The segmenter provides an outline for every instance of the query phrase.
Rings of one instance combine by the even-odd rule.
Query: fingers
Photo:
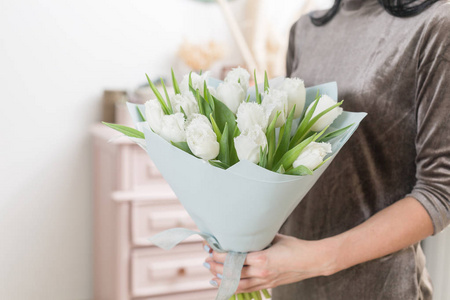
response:
[[[254,266],[261,267],[266,265],[267,261],[267,255],[265,251],[257,251],[259,252],[254,252],[247,254],[246,260],[244,261],[244,265]],[[227,253],[220,253],[216,251],[211,250],[207,244],[204,246],[209,248],[209,249],[208,253],[212,253],[212,256],[210,255],[214,261],[219,263],[224,264],[226,259]]]
[[[244,265],[252,266],[262,268],[260,267],[264,267],[267,263],[267,253],[264,251],[258,251],[256,252],[248,253],[246,259],[244,263]]]
[[[220,253],[216,251],[212,251],[212,258],[215,262],[223,264],[225,263],[225,258],[226,260],[227,253]]]
[[[207,243],[208,242],[204,241],[202,242],[203,248],[206,252],[210,254],[210,252],[211,254],[213,250],[211,248]]]
[[[221,277],[223,273],[223,268],[224,268],[223,264],[221,264],[216,262],[211,258],[207,258],[204,265],[214,276]]]
[[[251,266],[245,266],[242,268],[241,275],[241,279],[256,278],[265,278],[269,277],[268,271],[264,269],[259,269],[255,267]],[[216,262],[211,258],[207,258],[204,265],[211,273],[211,274],[221,279],[223,279],[224,265]]]
[[[268,284],[262,280],[257,278],[251,278],[247,279],[241,279],[238,286],[236,293],[247,293],[264,289],[266,289],[270,288],[269,284]],[[219,287],[220,285],[222,280],[218,277],[214,277],[210,282],[212,286]]]

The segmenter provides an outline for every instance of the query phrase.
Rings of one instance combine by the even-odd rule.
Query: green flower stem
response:
[[[262,292],[264,296],[266,299],[270,299],[271,297],[270,293],[265,289],[263,289]]]

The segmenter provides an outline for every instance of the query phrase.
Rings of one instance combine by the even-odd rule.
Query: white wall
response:
[[[450,228],[447,229],[435,236],[428,238],[425,242],[424,250],[427,260],[427,267],[432,279],[434,291],[434,300],[448,300],[450,297]]]
[[[220,41],[228,42],[233,49],[234,45],[217,4],[205,4],[188,0],[135,0],[131,1],[109,0],[96,1],[30,0],[12,1],[0,0],[0,150],[0,299],[17,300],[57,300],[90,299],[92,293],[91,176],[89,126],[100,119],[99,99],[104,88],[132,88],[144,81],[144,72],[159,75],[168,71],[183,35],[197,42],[215,36]],[[238,16],[242,15],[243,0],[236,0],[231,3]],[[241,59],[236,51],[231,51],[229,61],[238,63]],[[289,0],[285,5],[299,6],[299,0]]]

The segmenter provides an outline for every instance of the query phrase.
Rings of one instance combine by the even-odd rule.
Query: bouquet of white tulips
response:
[[[357,127],[366,114],[345,112],[341,109],[342,101],[337,103],[337,87],[335,82],[305,89],[303,81],[297,78],[277,78],[269,81],[266,74],[263,87],[259,86],[256,80],[253,88],[249,88],[250,73],[240,67],[230,71],[223,82],[209,77],[208,72],[200,74],[192,73],[185,75],[179,85],[172,71],[173,96],[170,96],[162,80],[163,96],[147,76],[148,82],[156,97],[143,105],[127,104],[137,129],[115,124],[106,124],[130,137],[146,150],[185,208],[198,226],[200,233],[178,228],[164,232],[151,239],[159,247],[169,249],[190,235],[199,234],[217,251],[228,252],[222,282],[216,299],[227,299],[235,293],[246,253],[263,249],[268,246],[286,219],[313,185]],[[238,294],[237,299],[258,299],[262,296],[258,292],[251,294]]]

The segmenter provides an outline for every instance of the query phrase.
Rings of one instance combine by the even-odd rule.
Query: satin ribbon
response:
[[[236,292],[240,279],[242,268],[247,255],[247,253],[229,251],[227,254],[224,265],[223,277],[215,300],[228,300]],[[174,228],[159,233],[150,238],[150,242],[163,249],[168,250],[172,248],[187,238],[196,234],[202,237],[214,251],[224,253],[226,252],[221,247],[219,243],[214,236],[207,234],[183,228]]]

